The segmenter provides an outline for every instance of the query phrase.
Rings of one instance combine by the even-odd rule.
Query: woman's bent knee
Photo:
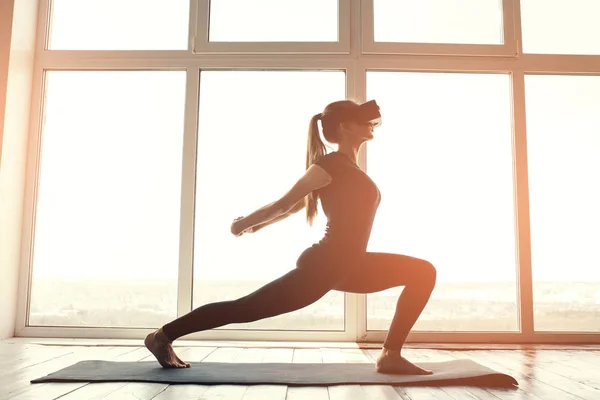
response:
[[[423,283],[427,283],[432,286],[431,287],[435,286],[437,278],[437,271],[435,267],[431,262],[425,261],[424,261],[421,269],[422,279]]]

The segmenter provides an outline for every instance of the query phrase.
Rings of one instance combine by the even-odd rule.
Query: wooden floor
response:
[[[89,341],[83,345],[74,340],[67,345],[41,345],[27,340],[11,339],[0,342],[0,399],[20,400],[29,399],[120,399],[188,400],[195,399],[246,400],[300,400],[349,399],[390,400],[394,399],[433,400],[497,399],[600,400],[600,348],[592,346],[564,348],[549,346],[525,349],[463,350],[438,348],[434,349],[405,348],[405,356],[415,362],[451,360],[458,358],[468,358],[499,371],[511,374],[521,385],[515,389],[487,389],[472,387],[405,387],[348,385],[324,387],[289,387],[277,385],[240,386],[236,385],[172,385],[149,383],[62,383],[30,384],[30,380],[68,366],[80,360],[93,359],[124,361],[152,360],[150,353],[143,347],[128,345],[90,345]],[[227,343],[186,346],[176,348],[183,360],[201,362],[280,362],[299,363],[310,362],[373,363],[379,349],[318,347],[255,347],[233,346]]]

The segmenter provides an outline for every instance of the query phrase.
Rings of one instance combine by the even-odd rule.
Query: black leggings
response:
[[[360,257],[341,256],[314,246],[304,251],[298,259],[296,268],[248,295],[236,300],[217,302],[204,305],[177,319],[163,326],[163,331],[169,340],[173,341],[190,333],[212,329],[233,323],[245,323],[279,315],[297,310],[314,303],[331,290],[356,293],[373,293],[400,286],[405,286],[398,300],[394,317],[384,344],[385,349],[400,350],[409,332],[427,303],[436,282],[436,270],[432,264],[424,260],[408,256],[388,253],[366,252]]]

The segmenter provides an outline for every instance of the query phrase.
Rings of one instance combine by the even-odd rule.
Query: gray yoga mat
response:
[[[417,386],[463,385],[489,387],[509,387],[519,384],[513,377],[493,370],[468,359],[450,361],[417,363],[422,367],[434,371],[433,375],[399,375],[376,373],[374,363],[227,363],[204,362],[192,363],[192,368],[178,369],[164,369],[156,362],[118,362],[91,360],[83,361],[31,381],[31,383],[56,382],[149,382],[172,384],[236,384],[245,385],[268,384],[280,384],[290,386],[317,386],[347,384],[379,384],[399,386]]]

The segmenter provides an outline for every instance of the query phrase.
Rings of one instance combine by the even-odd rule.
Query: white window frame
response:
[[[359,29],[365,18],[365,4],[372,4],[372,0],[340,0],[345,18],[340,17],[340,26],[347,26],[347,35],[335,48],[325,50],[317,43],[296,45],[295,54],[287,54],[291,48],[286,44],[280,49],[268,43],[207,44],[193,49],[198,9],[206,5],[207,0],[191,0],[189,51],[48,51],[46,47],[47,17],[49,0],[40,0],[37,47],[34,69],[29,148],[27,154],[27,168],[16,335],[34,337],[111,338],[142,339],[152,328],[37,327],[28,325],[33,240],[35,227],[35,209],[39,171],[40,140],[44,102],[45,70],[185,70],[187,74],[181,196],[179,269],[177,315],[181,316],[192,309],[192,291],[196,156],[199,97],[200,71],[208,69],[237,70],[274,70],[278,69],[305,70],[341,69],[346,71],[346,91],[349,98],[366,100],[366,71],[383,70],[412,72],[427,71],[487,73],[507,73],[511,75],[513,103],[513,160],[516,242],[519,332],[410,332],[408,342],[465,343],[574,343],[579,342],[600,343],[600,333],[566,332],[534,332],[526,136],[524,78],[526,74],[579,74],[600,75],[600,56],[522,54],[519,44],[521,35],[519,12],[505,19],[505,26],[513,26],[517,57],[501,57],[485,47],[462,47],[473,52],[468,56],[458,56],[455,50],[443,53],[453,47],[420,45],[407,52],[400,43],[397,54],[380,54],[364,40],[365,30]],[[345,294],[345,331],[295,331],[219,329],[192,334],[185,338],[205,340],[261,340],[381,342],[386,334],[382,331],[366,331],[366,294]],[[359,155],[360,168],[367,169],[368,146]],[[505,0],[515,10],[519,10],[519,0]]]
[[[350,36],[351,2],[347,0],[338,0],[338,40],[334,42],[214,42],[209,40],[210,0],[198,0],[196,27],[196,34],[193,40],[193,53],[198,54],[220,54],[224,53],[231,54],[350,54]]]

